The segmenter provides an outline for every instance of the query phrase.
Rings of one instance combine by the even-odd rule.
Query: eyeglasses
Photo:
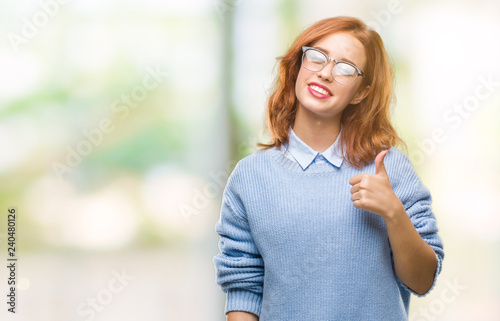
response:
[[[353,64],[349,62],[338,60],[331,58],[323,52],[315,48],[303,46],[302,49],[303,53],[302,62],[302,66],[308,70],[314,72],[319,72],[327,65],[330,60],[334,62],[334,66],[332,70],[332,75],[334,80],[341,85],[345,86],[349,86],[355,81],[358,76],[364,76],[364,73],[357,67]]]

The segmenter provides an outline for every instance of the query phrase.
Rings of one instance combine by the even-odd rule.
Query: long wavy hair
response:
[[[340,142],[343,158],[350,164],[358,168],[362,168],[374,161],[376,155],[383,150],[400,143],[404,144],[392,126],[390,120],[390,107],[392,100],[393,74],[382,39],[377,32],[358,19],[350,17],[333,17],[316,22],[299,35],[285,55],[277,58],[279,63],[279,69],[268,101],[266,113],[266,127],[269,131],[271,139],[270,144],[257,143],[258,148],[267,149],[274,147],[280,148],[282,144],[288,143],[289,128],[294,122],[298,106],[298,102],[295,92],[295,85],[301,65],[302,51],[302,46],[312,46],[321,39],[335,33],[345,32],[350,34],[361,42],[364,47],[367,59],[361,89],[367,85],[371,86],[367,95],[359,104],[349,104],[344,110],[341,117],[341,124],[342,128]]]

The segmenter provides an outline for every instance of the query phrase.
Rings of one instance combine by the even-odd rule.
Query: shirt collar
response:
[[[295,133],[290,126],[289,133],[289,141],[287,146],[281,146],[282,153],[287,151],[283,150],[287,147],[289,148],[287,150],[305,171],[318,155],[323,155],[328,162],[337,167],[340,167],[343,161],[342,154],[339,147],[340,141],[340,137],[341,130],[334,143],[326,150],[322,153],[314,150],[299,138]]]

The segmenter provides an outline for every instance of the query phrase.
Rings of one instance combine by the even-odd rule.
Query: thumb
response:
[[[388,151],[389,150],[384,150],[377,155],[375,159],[375,164],[376,170],[375,175],[383,175],[387,176],[387,174],[383,160],[386,155]]]

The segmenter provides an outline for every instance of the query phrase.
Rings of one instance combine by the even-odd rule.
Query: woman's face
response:
[[[295,87],[296,96],[299,103],[299,107],[318,116],[329,118],[340,116],[345,108],[348,104],[357,104],[365,97],[368,91],[368,87],[360,88],[364,77],[358,76],[354,82],[348,86],[344,86],[338,83],[333,79],[332,72],[334,65],[334,61],[329,61],[327,65],[320,71],[316,72],[309,71],[302,66],[299,71]],[[361,71],[365,71],[366,58],[365,51],[361,42],[349,34],[343,32],[333,34],[325,37],[311,46],[321,50],[333,59],[348,61],[356,65]],[[323,87],[328,93],[327,95],[320,93],[313,89],[315,86]]]

